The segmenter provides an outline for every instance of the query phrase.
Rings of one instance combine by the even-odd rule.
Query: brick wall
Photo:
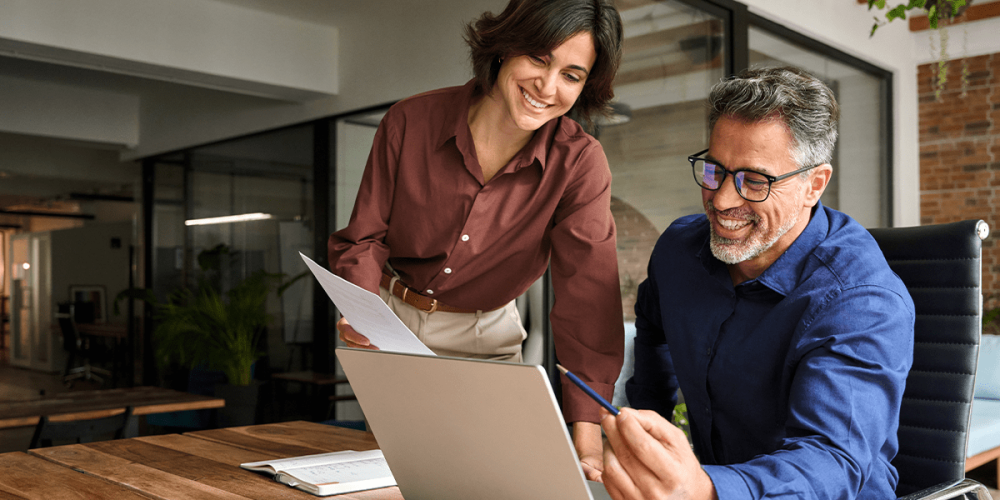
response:
[[[991,233],[983,245],[983,290],[986,309],[1000,307],[1000,246],[996,243],[1000,232],[1000,211],[998,193],[1000,186],[1000,53],[967,58],[969,77],[963,93],[960,75],[962,60],[950,60],[948,80],[938,100],[935,95],[932,81],[937,64],[922,65],[918,67],[921,224],[945,223],[968,219],[983,219],[990,225]]]

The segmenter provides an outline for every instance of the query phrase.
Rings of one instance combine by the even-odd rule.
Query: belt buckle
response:
[[[436,311],[438,306],[438,302],[437,299],[431,299],[432,301],[430,310],[426,311],[428,314],[432,313]]]

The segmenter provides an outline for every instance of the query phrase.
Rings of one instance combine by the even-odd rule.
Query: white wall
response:
[[[247,102],[218,102],[214,99],[192,102],[182,100],[144,109],[141,134],[143,139],[139,147],[124,154],[124,158],[131,159],[263,130],[392,102],[426,90],[464,84],[471,76],[467,47],[462,38],[462,30],[465,24],[487,10],[500,11],[506,4],[506,0],[442,0],[431,2],[413,2],[393,0],[367,0],[331,3],[330,8],[340,11],[336,14],[340,43],[339,65],[340,83],[338,94],[304,103],[284,103],[272,101]]]

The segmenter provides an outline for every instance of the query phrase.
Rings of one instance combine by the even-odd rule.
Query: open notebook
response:
[[[566,426],[545,373],[540,366],[434,356],[342,348],[337,348],[336,353],[402,493],[407,500],[490,499],[523,499],[532,498],[581,500],[609,498],[602,485],[585,479]]]

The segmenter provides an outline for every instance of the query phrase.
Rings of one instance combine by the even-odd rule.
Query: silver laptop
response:
[[[345,348],[337,348],[336,352],[361,407],[403,495],[407,500],[490,499],[516,500],[520,499],[581,500],[610,498],[601,483],[586,481],[566,426],[545,373],[540,366]]]

